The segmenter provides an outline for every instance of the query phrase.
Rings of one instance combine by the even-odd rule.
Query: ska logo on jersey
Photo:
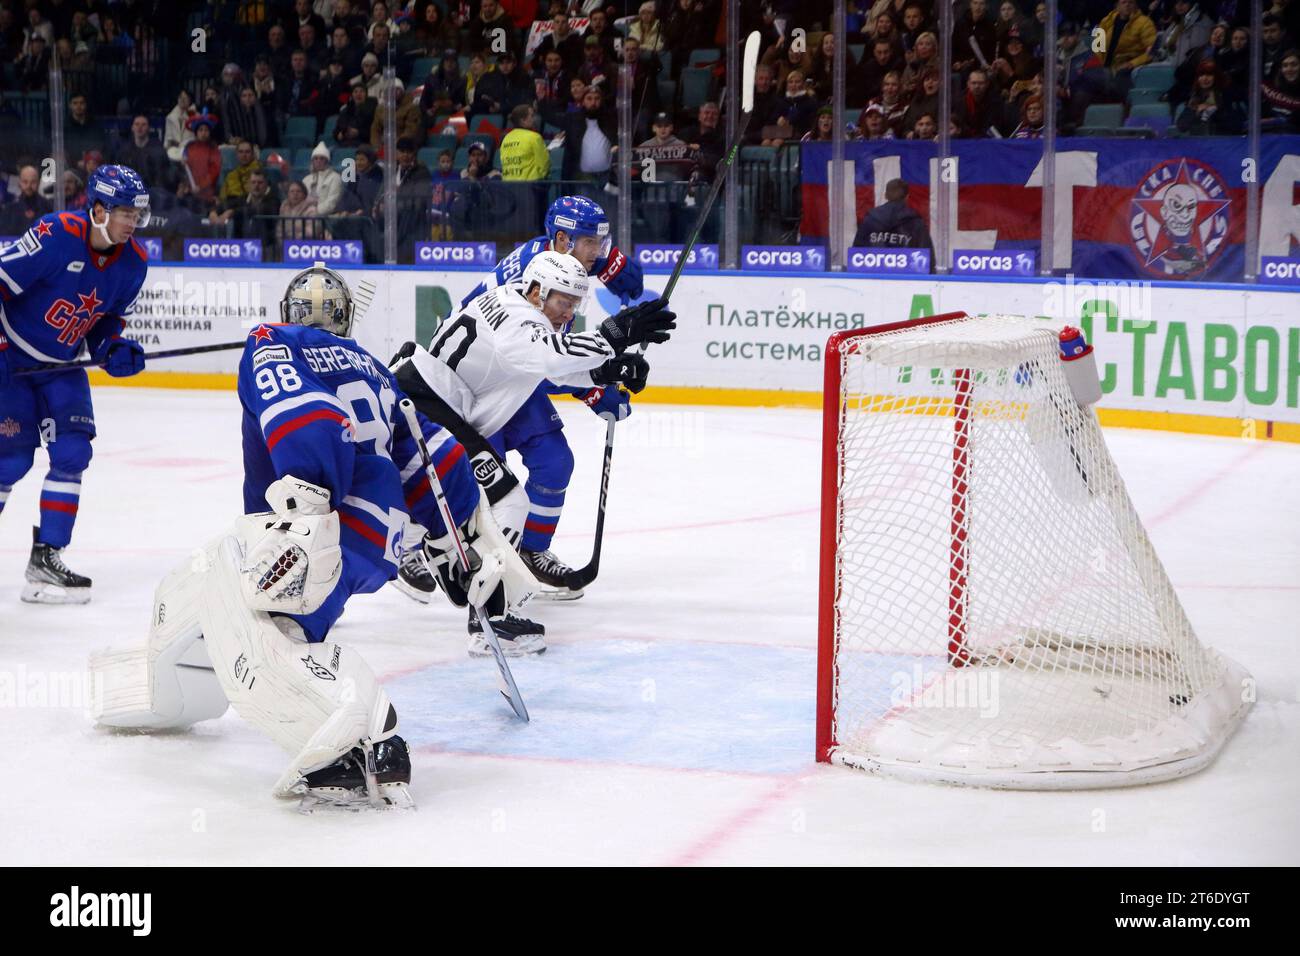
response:
[[[60,343],[72,346],[78,345],[89,330],[105,313],[99,308],[105,303],[97,295],[97,289],[92,288],[89,295],[78,293],[79,304],[75,305],[67,299],[57,299],[46,312],[45,319],[47,324],[61,331],[57,339]]]
[[[254,329],[250,333],[250,337],[260,341],[267,341],[273,338],[273,334],[272,330],[263,324]]]
[[[1188,277],[1205,271],[1221,250],[1228,233],[1231,201],[1225,183],[1215,170],[1202,163],[1181,159],[1164,162],[1147,173],[1132,201],[1134,209],[1130,221],[1130,240],[1142,259],[1141,265],[1150,275]]]

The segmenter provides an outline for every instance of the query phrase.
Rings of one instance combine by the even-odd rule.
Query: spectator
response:
[[[567,14],[560,12],[551,17],[551,30],[541,41],[534,52],[532,63],[534,69],[543,65],[545,55],[552,50],[557,50],[560,54],[564,69],[572,74],[580,68],[584,59],[584,41],[582,36],[572,28]],[[598,38],[597,45],[601,45]]]
[[[245,85],[242,70],[238,64],[231,62],[223,66],[219,96],[218,114],[227,120],[226,124],[228,136],[229,118],[240,104],[240,92]]]
[[[814,125],[804,136],[800,142],[830,142],[833,138],[833,109],[829,105],[819,108]]]
[[[718,4],[712,0],[674,0],[662,23],[663,48],[672,52],[674,79],[685,64],[691,51],[713,46],[715,29],[718,19]]]
[[[628,29],[628,39],[637,39],[643,51],[653,54],[658,54],[664,48],[664,39],[663,26],[657,17],[655,3],[651,0],[647,0],[639,5],[637,18]]]
[[[0,207],[0,227],[6,235],[17,236],[25,233],[36,220],[52,211],[51,202],[39,194],[40,174],[35,165],[22,165],[19,170],[18,180],[19,192],[14,200]],[[31,38],[43,42],[43,36],[38,33]]]
[[[604,98],[601,89],[594,87],[586,90],[583,101],[583,112],[564,117],[565,153],[562,174],[564,180],[586,179],[591,182],[603,184],[607,182],[612,162],[612,149],[618,139],[613,116],[604,106]]]
[[[1043,137],[1044,119],[1044,109],[1041,95],[1029,95],[1022,100],[1020,110],[1020,122],[1009,138],[1016,139],[1039,139]]]
[[[1193,51],[1203,48],[1210,39],[1214,26],[1210,18],[1203,13],[1199,4],[1191,0],[1175,0],[1174,5],[1175,18],[1171,27],[1161,37],[1158,50],[1159,58],[1177,64],[1182,64]]]
[[[578,77],[573,77],[570,82],[569,91],[569,100],[567,101],[565,113],[570,113],[581,112],[583,109],[583,99],[588,86]]]
[[[396,137],[414,143],[417,150],[423,143],[426,135],[426,129],[420,106],[416,101],[413,92],[407,94],[400,80],[394,79],[397,101],[397,107],[395,115]],[[377,149],[383,146],[384,126],[387,120],[387,110],[382,100],[376,108],[370,131],[370,143]]]
[[[363,143],[368,143],[377,105],[375,101],[367,95],[366,85],[355,81],[351,88],[349,100],[339,112],[334,134],[337,145],[345,147],[356,147]]]
[[[427,124],[432,125],[437,115],[458,112],[464,109],[466,104],[466,83],[460,73],[457,53],[448,49],[444,53],[440,64],[425,80],[419,106]]]
[[[921,141],[932,141],[936,139],[938,134],[938,128],[936,116],[928,112],[918,114],[913,125],[906,133],[906,138]]]
[[[590,11],[588,28],[584,37],[594,37],[599,41],[607,60],[611,62],[616,61],[619,42],[618,35],[614,28],[609,24],[607,14],[603,8],[597,8]]]
[[[370,43],[365,47],[363,54],[373,54],[376,58],[381,69],[387,69],[390,65],[394,68],[396,75],[401,78],[409,78],[409,65],[398,49],[392,38],[392,30],[385,23],[377,23],[372,27]]]
[[[594,86],[598,87],[604,92],[612,89],[614,85],[610,76],[613,70],[605,57],[603,49],[595,37],[586,39],[584,46],[584,60],[577,74],[588,87]]]
[[[336,209],[332,232],[336,238],[369,239],[373,234],[369,224],[360,220],[373,217],[383,189],[384,175],[382,169],[377,165],[374,148],[364,144],[357,149],[355,160],[355,179],[346,184],[340,206]],[[350,217],[356,221],[344,224],[339,221],[340,216]]]
[[[869,103],[880,108],[885,118],[886,126],[896,135],[901,135],[903,120],[907,110],[907,105],[902,96],[902,84],[900,75],[895,70],[885,75],[882,81],[880,96]]]
[[[367,43],[373,42],[375,32],[378,27],[385,27],[390,33],[396,30],[396,23],[390,16],[387,3],[382,0],[376,0],[370,5],[371,15],[369,25],[367,26],[365,38]]]
[[[295,34],[303,26],[310,26],[316,31],[318,36],[324,36],[326,32],[326,25],[324,19],[313,8],[312,0],[294,0],[292,13],[285,17],[284,25],[290,34]]]
[[[64,209],[71,210],[77,210],[84,209],[88,203],[84,183],[74,169],[68,169],[63,173]]]
[[[885,111],[881,106],[872,104],[863,109],[859,116],[858,124],[854,131],[854,139],[862,141],[876,141],[896,138],[894,133],[887,124]]]
[[[165,121],[164,146],[170,160],[178,163],[182,161],[184,147],[196,137],[188,124],[196,114],[190,94],[183,88],[178,92],[176,104],[167,115]]]
[[[225,124],[228,143],[238,144],[242,142],[248,142],[271,145],[273,121],[266,113],[252,86],[246,86],[240,92],[238,102],[227,116]]]
[[[518,55],[519,49],[518,32],[510,18],[502,9],[498,0],[481,0],[479,15],[468,22],[466,29],[466,38],[461,48],[462,53],[484,52],[499,53],[507,48]]]
[[[324,216],[332,215],[342,201],[343,183],[341,175],[330,164],[331,157],[329,149],[323,141],[318,143],[311,153],[311,172],[302,180],[309,196],[315,201],[319,215]]]
[[[1238,27],[1231,31],[1229,43],[1226,49],[1220,50],[1215,60],[1226,86],[1231,89],[1244,93],[1248,85],[1250,57],[1250,31],[1243,27]]]
[[[99,123],[89,112],[86,96],[78,93],[73,95],[69,102],[69,111],[65,119],[65,149],[69,156],[81,156],[85,151],[96,148],[101,148],[103,144],[103,136]]]
[[[39,5],[34,4],[28,7],[27,14],[28,25],[24,30],[24,46],[22,52],[24,56],[31,54],[33,42],[39,37],[46,51],[52,48],[55,38],[55,32],[53,24],[45,17]]]
[[[1262,76],[1266,81],[1275,78],[1283,53],[1291,47],[1294,39],[1284,34],[1281,18],[1272,13],[1264,13],[1261,22],[1262,56]]]
[[[921,74],[928,70],[940,71],[940,53],[938,39],[934,33],[926,31],[917,36],[911,51],[905,55],[906,66],[902,74],[902,84],[905,95],[910,96],[918,89]]]
[[[893,45],[887,40],[873,41],[871,56],[857,71],[855,82],[856,93],[853,99],[858,102],[869,101],[880,96],[884,76],[891,72],[901,72],[904,67],[904,60]]]
[[[552,51],[547,54],[542,72],[534,75],[534,97],[545,121],[559,126],[564,112],[565,98],[569,94],[570,76],[563,70],[562,59],[558,51]]]
[[[518,106],[533,103],[533,90],[531,82],[518,67],[518,62],[514,53],[507,51],[499,56],[495,69],[485,75],[477,86],[476,102],[482,104],[487,112],[507,116]]]
[[[657,57],[642,57],[638,41],[629,37],[624,43],[622,51],[622,64],[627,70],[630,81],[629,86],[630,100],[634,114],[633,125],[637,133],[644,131],[647,119],[661,111],[657,79],[660,71],[660,63]],[[621,68],[614,78],[616,90],[624,83],[624,74]]]
[[[220,152],[212,136],[216,124],[209,115],[200,113],[190,121],[190,127],[196,138],[185,146],[183,153],[184,168],[188,176],[193,194],[206,203],[214,202],[222,164]]]
[[[875,27],[871,34],[871,39],[873,43],[880,40],[886,40],[894,47],[896,55],[902,55],[906,48],[894,17],[889,11],[882,11],[875,18]]]
[[[503,174],[492,168],[489,155],[486,148],[481,142],[475,141],[469,146],[467,156],[467,165],[461,172],[461,179],[478,182],[493,179],[501,179]]]
[[[987,73],[981,69],[974,69],[968,75],[966,89],[953,108],[952,117],[964,138],[986,138],[995,133],[1001,135],[1004,116],[1001,98],[993,91]]]
[[[37,92],[47,88],[50,59],[50,53],[43,34],[37,33],[30,36],[25,48],[26,52],[21,56],[16,65],[17,84],[25,92]]]
[[[646,156],[654,161],[654,171],[653,182],[675,182],[687,180],[689,174],[689,169],[694,166],[694,160],[684,155],[679,160],[672,151],[664,151],[666,147],[687,145],[684,141],[675,135],[673,119],[666,113],[658,113],[652,121],[653,136],[639,144],[638,149],[651,151]]]
[[[778,90],[784,90],[786,83],[786,78],[791,71],[798,70],[806,77],[811,70],[812,61],[811,54],[804,48],[793,44],[786,48],[769,50],[767,56],[772,58],[766,62],[773,68],[773,82]],[[760,58],[760,65],[765,61]],[[782,49],[785,56],[781,56]]]
[[[501,142],[500,151],[502,178],[507,181],[536,181],[545,179],[549,175],[550,167],[549,153],[541,136],[536,130],[538,119],[537,111],[531,105],[520,105],[515,108],[510,117],[510,123],[512,127]]]
[[[1222,136],[1240,134],[1243,129],[1242,115],[1235,107],[1235,100],[1226,89],[1226,78],[1212,61],[1204,61],[1198,66],[1196,83],[1185,110],[1178,117],[1177,128],[1186,135]]]
[[[288,186],[285,199],[282,203],[278,212],[280,220],[277,226],[277,238],[281,240],[286,239],[305,239],[316,238],[321,232],[320,223],[315,218],[318,213],[316,201],[310,197],[304,184],[300,181],[293,181]]]
[[[897,178],[885,183],[885,203],[874,208],[864,217],[854,237],[853,247],[921,248],[930,249],[933,270],[933,247],[927,227],[921,216],[906,203],[909,190],[907,182]]]
[[[906,54],[912,53],[921,35],[928,32],[934,37],[933,31],[925,11],[919,4],[910,1],[904,9],[900,37]]]
[[[454,157],[451,149],[443,149],[438,156],[438,164],[432,175],[435,184],[448,182],[459,179],[459,174],[454,168]]]
[[[1273,119],[1270,131],[1295,132],[1300,131],[1300,51],[1291,49],[1281,56],[1277,74],[1273,80],[1263,85],[1264,113]]]
[[[995,25],[987,15],[986,0],[970,0],[969,8],[955,21],[952,38],[953,69],[964,74],[974,68],[987,66],[996,55],[997,38]]]
[[[487,101],[479,102],[477,98],[478,86],[481,81],[487,74],[487,67],[486,58],[481,54],[473,54],[470,58],[469,69],[465,77],[466,93],[466,104],[468,113],[471,117],[478,114],[493,112]]]
[[[1002,46],[1004,53],[994,60],[990,68],[990,77],[996,88],[1001,89],[1004,99],[1016,104],[1024,94],[1038,83],[1043,64],[1027,50],[1023,39],[1018,36],[1008,36]]]
[[[906,135],[913,129],[921,115],[926,114],[936,118],[939,114],[939,90],[941,82],[938,71],[928,70],[920,77],[920,86],[911,99],[902,119],[902,127]]]
[[[833,90],[833,77],[835,49],[835,36],[830,32],[823,34],[813,58],[809,85],[815,91],[816,95],[829,99]]]
[[[117,163],[131,167],[143,178],[147,187],[158,187],[173,188],[174,184],[171,165],[162,146],[152,134],[147,116],[137,115],[133,119],[128,139],[118,150]]]
[[[436,56],[448,49],[453,49],[459,45],[459,32],[452,16],[445,17],[437,3],[427,2],[417,20],[413,29],[420,46],[420,56]]]
[[[696,124],[686,128],[679,134],[695,154],[697,181],[712,182],[718,163],[726,151],[725,133],[719,128],[720,118],[720,108],[716,102],[709,101],[702,104],[698,111]]]
[[[1038,39],[1038,33],[1035,22],[1024,16],[1013,0],[1002,0],[999,9],[999,16],[995,25],[996,45],[996,56],[1006,57],[1006,47],[1009,40],[1013,38],[1019,39],[1026,50],[1031,50]]]
[[[290,51],[287,45],[286,32],[281,24],[273,24],[267,31],[267,42],[259,57],[267,61],[273,74],[278,77],[284,77],[288,75],[291,66]]]
[[[320,101],[322,116],[336,115],[350,97],[351,82],[345,73],[342,57],[331,57],[322,76]]]
[[[1211,27],[1207,41],[1199,47],[1191,49],[1175,66],[1174,81],[1168,93],[1168,99],[1172,107],[1186,101],[1195,82],[1196,68],[1202,60],[1217,61],[1221,52],[1227,47],[1229,38],[1229,26],[1225,23],[1219,22]]]
[[[309,70],[306,53],[300,49],[294,49],[290,59],[290,70],[280,86],[279,112],[288,117],[318,117],[320,108],[320,92],[318,80]]]
[[[787,74],[785,97],[778,106],[775,124],[780,130],[779,134],[771,137],[772,141],[765,144],[779,146],[784,140],[791,139],[798,140],[811,128],[819,103],[805,83],[803,74],[798,69]]]
[[[331,33],[330,54],[343,62],[344,73],[350,78],[359,73],[361,68],[361,59],[362,53],[353,42],[351,36],[344,26],[336,24]]]
[[[745,136],[746,145],[757,145],[764,139],[763,131],[774,122],[780,95],[774,83],[774,71],[770,66],[760,63],[755,72],[755,84],[754,103],[750,124]]]
[[[1071,117],[1075,123],[1081,122],[1088,106],[1095,102],[1122,102],[1132,86],[1132,70],[1150,61],[1157,34],[1154,22],[1138,10],[1136,0],[1117,0],[1115,9],[1097,24],[1104,36],[1105,44],[1100,64],[1085,70],[1071,89],[1070,100]]]
[[[310,24],[302,24],[297,31],[297,38],[298,48],[303,50],[307,57],[309,70],[318,75],[322,71],[328,55],[326,45],[321,38],[321,34]]]
[[[254,66],[252,81],[252,86],[265,115],[269,117],[275,117],[279,98],[277,91],[277,80],[270,62],[265,59],[259,59]]]
[[[219,202],[227,209],[241,204],[248,192],[248,180],[252,173],[262,171],[262,165],[259,158],[257,145],[249,141],[243,141],[236,148],[236,165],[225,175],[218,198]]]

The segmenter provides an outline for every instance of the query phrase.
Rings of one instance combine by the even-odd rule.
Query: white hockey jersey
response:
[[[485,439],[500,431],[543,380],[572,387],[595,387],[589,373],[616,354],[604,336],[596,332],[572,334],[554,331],[548,319],[513,286],[505,285],[484,292],[463,308],[455,319],[446,321],[427,349],[417,348],[411,360],[429,386]]]

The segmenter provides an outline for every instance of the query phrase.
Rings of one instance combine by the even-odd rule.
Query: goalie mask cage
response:
[[[836,334],[826,348],[819,623],[817,758],[878,773],[953,784],[1028,789],[1112,787],[1171,779],[1194,772],[1211,761],[1246,709],[1243,669],[1199,643],[1107,451],[1094,411],[1076,404],[1061,365],[1057,325],[1016,317],[973,317],[955,313]]]

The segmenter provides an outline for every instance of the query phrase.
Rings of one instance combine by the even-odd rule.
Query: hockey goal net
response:
[[[1058,325],[1016,317],[971,317],[958,313],[837,334],[826,350],[817,757],[879,773],[947,783],[1030,789],[1103,787],[1152,782],[1187,775],[1210,762],[1246,708],[1241,667],[1200,644],[1125,490],[1092,410],[1076,403],[1061,364]]]

